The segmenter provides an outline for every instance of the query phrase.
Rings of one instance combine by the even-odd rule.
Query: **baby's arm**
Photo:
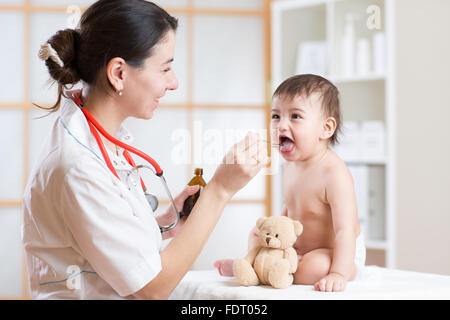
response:
[[[338,279],[339,275],[343,278],[344,286],[346,281],[350,280],[354,273],[354,265],[355,245],[358,229],[358,221],[357,206],[352,176],[347,167],[343,163],[342,167],[335,168],[329,175],[326,187],[326,198],[330,206],[335,234],[335,239],[332,262],[329,275],[331,279]]]
[[[282,209],[281,216],[288,216],[288,210],[286,204],[284,204]]]

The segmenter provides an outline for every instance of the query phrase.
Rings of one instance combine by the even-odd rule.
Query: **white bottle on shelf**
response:
[[[385,161],[385,126],[383,121],[374,121],[364,121],[361,125],[361,138],[362,142],[361,145],[362,159],[365,161]]]
[[[361,137],[360,126],[358,122],[350,121],[344,121],[342,128],[342,134],[341,141],[332,149],[345,161],[351,162],[353,161],[358,162],[361,158]]]
[[[370,48],[369,40],[366,38],[362,38],[358,40],[357,45],[357,62],[356,71],[358,75],[364,76],[369,74],[370,72]]]
[[[355,44],[355,31],[354,22],[355,18],[353,14],[348,13],[345,17],[345,23],[344,34],[342,40],[342,74],[345,76],[352,76],[354,73],[354,66]]]
[[[376,32],[373,37],[373,65],[374,73],[383,75],[386,71],[386,53],[385,36],[384,32]]]

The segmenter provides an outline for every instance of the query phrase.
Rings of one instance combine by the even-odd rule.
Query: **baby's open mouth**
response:
[[[280,136],[279,138],[280,148],[280,152],[284,153],[288,153],[292,152],[295,147],[295,143],[294,142],[291,138],[284,136]]]

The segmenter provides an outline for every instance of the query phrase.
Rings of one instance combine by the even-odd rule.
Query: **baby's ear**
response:
[[[268,218],[266,217],[262,217],[258,219],[256,223],[257,228],[260,229],[261,227]]]
[[[298,221],[293,221],[294,228],[294,232],[297,237],[300,236],[303,230],[303,225]]]
[[[336,121],[334,117],[329,117],[324,121],[323,126],[322,133],[320,136],[320,138],[325,139],[323,140],[329,139],[332,137],[336,129]]]

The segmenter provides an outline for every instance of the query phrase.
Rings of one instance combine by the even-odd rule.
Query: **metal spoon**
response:
[[[266,140],[262,140],[265,142],[271,145],[271,147],[276,148],[280,146],[280,144],[275,144],[270,142]]]

